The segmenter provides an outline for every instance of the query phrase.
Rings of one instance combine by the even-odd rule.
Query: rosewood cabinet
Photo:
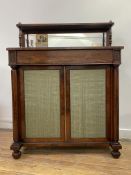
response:
[[[9,56],[9,66],[11,67],[12,83],[13,115],[13,143],[11,146],[14,158],[18,158],[22,155],[20,150],[22,146],[29,147],[63,147],[110,146],[112,149],[111,153],[114,158],[118,158],[120,155],[121,144],[119,142],[119,70],[119,66],[121,62],[120,53],[123,47],[111,46],[111,28],[114,23],[111,22],[107,23],[103,23],[71,24],[22,24],[20,23],[16,25],[19,27],[20,32],[19,36],[20,46],[19,48],[8,48]],[[67,40],[65,46],[61,48],[64,44],[64,40],[61,40],[50,46],[43,46],[45,41],[35,40],[35,45],[37,41],[41,47],[35,47],[33,41],[30,41],[30,34],[34,37],[35,35],[45,37],[45,33],[49,43],[49,37],[54,43],[54,37],[61,37],[64,32],[66,34],[64,39],[68,36],[67,34],[78,34],[74,38],[79,37],[77,41],[73,42],[75,46],[69,46],[72,38]],[[79,41],[83,40],[84,35],[86,41],[87,46],[76,46]],[[95,34],[94,40],[91,42],[91,38],[90,34]],[[101,41],[98,41],[99,37],[95,35],[101,34]],[[55,34],[53,36],[48,34]]]

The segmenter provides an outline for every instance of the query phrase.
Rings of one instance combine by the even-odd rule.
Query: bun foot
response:
[[[112,149],[111,154],[113,157],[113,158],[118,159],[120,157],[121,153],[120,154],[119,149],[122,149],[122,147],[120,143],[118,142],[112,142],[110,145]]]
[[[21,151],[14,151],[16,152],[12,152],[12,157],[15,159],[19,159],[21,156]]]
[[[11,146],[10,149],[13,150],[12,155],[13,158],[15,159],[19,159],[21,156],[21,151],[20,151],[22,144],[18,142],[14,142]]]
[[[120,157],[121,153],[118,151],[114,151],[114,149],[111,153],[113,157],[113,158],[118,159]]]

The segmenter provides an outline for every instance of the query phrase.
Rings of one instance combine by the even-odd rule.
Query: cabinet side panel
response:
[[[106,136],[106,96],[105,98],[106,92],[106,70],[104,69],[91,69],[89,70],[70,70],[70,84],[71,112],[71,137],[74,138],[105,138]]]
[[[25,114],[26,134],[26,138],[59,138],[60,136],[60,74],[59,70],[25,70],[24,73],[24,77],[25,105]]]

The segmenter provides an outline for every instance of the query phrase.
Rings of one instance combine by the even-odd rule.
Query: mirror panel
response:
[[[29,35],[27,34],[25,39],[26,43],[26,47],[81,47],[104,46],[106,41],[105,34],[103,33],[65,33],[61,34],[29,34]]]

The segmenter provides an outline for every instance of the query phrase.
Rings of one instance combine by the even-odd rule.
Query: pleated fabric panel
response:
[[[26,133],[26,138],[51,138],[60,137],[60,78],[59,74],[60,74],[59,70],[25,70],[24,73],[24,81],[25,101],[25,113]]]
[[[103,69],[91,69],[89,70],[70,70],[70,89],[71,109],[71,137],[74,138],[101,138],[106,137],[106,130],[105,132],[106,124],[106,109],[105,84],[106,80],[105,75],[105,70]]]

